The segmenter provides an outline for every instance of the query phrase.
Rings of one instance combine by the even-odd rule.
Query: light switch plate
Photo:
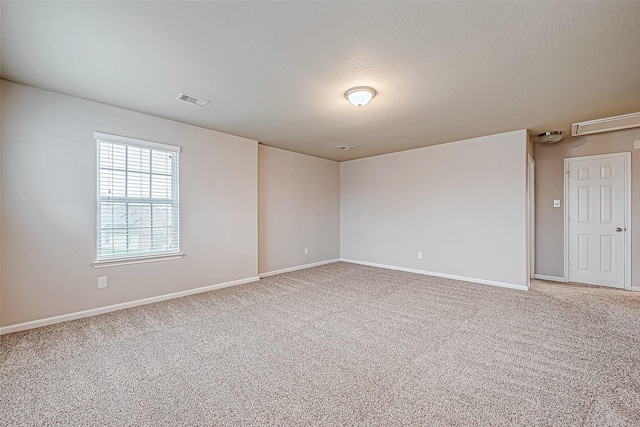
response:
[[[553,203],[554,208],[559,208],[561,205],[560,200],[554,200]]]
[[[635,140],[634,143],[634,148],[636,149],[640,149],[640,140]]]

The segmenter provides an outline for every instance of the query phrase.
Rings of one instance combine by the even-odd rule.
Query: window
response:
[[[94,136],[97,142],[97,261],[110,261],[142,257],[173,254],[179,254],[179,147],[99,133]]]

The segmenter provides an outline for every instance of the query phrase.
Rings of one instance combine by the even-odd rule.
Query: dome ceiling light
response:
[[[562,138],[562,132],[560,131],[547,131],[538,135],[538,142],[543,143],[554,143],[559,142]]]
[[[369,103],[372,98],[376,96],[377,93],[375,89],[365,86],[359,86],[348,89],[345,93],[345,97],[355,106],[361,107]]]

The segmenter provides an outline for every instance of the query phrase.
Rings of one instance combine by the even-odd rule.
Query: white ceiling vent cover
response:
[[[186,94],[182,93],[179,93],[176,99],[190,103],[202,107],[204,107],[210,103],[211,101]]]
[[[586,135],[630,128],[640,127],[640,112],[630,114],[576,123],[572,124],[572,136]]]

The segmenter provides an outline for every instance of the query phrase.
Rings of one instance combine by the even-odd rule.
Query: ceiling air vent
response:
[[[572,124],[572,136],[586,135],[630,128],[640,127],[640,111],[639,113],[635,113],[612,117],[576,123]]]
[[[345,145],[340,145],[333,147],[338,150],[344,150],[342,151],[349,150],[350,150],[350,147]]]
[[[183,101],[202,107],[204,107],[210,103],[210,100],[199,98],[189,95],[183,93],[179,93],[177,97],[177,99]]]

